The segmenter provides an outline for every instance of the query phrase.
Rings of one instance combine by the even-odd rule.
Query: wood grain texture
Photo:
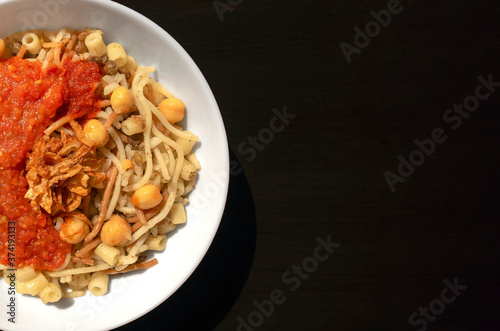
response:
[[[348,64],[338,45],[344,41],[352,45],[356,26],[362,28],[374,18],[369,13],[387,8],[389,1],[370,0],[304,1],[242,1],[220,21],[211,1],[151,1],[119,0],[123,4],[138,11],[159,24],[185,48],[203,72],[218,101],[226,127],[230,147],[244,171],[252,196],[247,193],[244,179],[230,191],[235,203],[224,221],[235,225],[219,230],[220,247],[207,259],[194,288],[214,288],[218,291],[189,292],[183,287],[172,299],[138,321],[180,330],[237,330],[239,317],[246,319],[256,308],[253,302],[267,300],[274,289],[282,291],[286,299],[254,330],[419,330],[409,324],[409,316],[439,297],[447,278],[469,286],[426,327],[430,330],[500,330],[499,304],[500,244],[498,155],[500,151],[499,123],[500,86],[455,130],[442,118],[447,110],[475,93],[479,75],[500,82],[500,5],[499,1],[429,0],[401,1],[402,13],[392,16],[391,22]],[[436,127],[444,130],[448,140],[435,146],[435,151],[392,193],[384,177],[386,170],[398,174],[398,155],[407,159],[417,147],[415,140],[428,140]],[[303,280],[295,291],[282,278],[284,274],[313,255],[319,238],[328,238],[342,245]],[[270,126],[274,109],[284,110],[297,116],[252,158],[248,151],[248,141]],[[245,244],[228,253],[238,235]],[[203,278],[206,273],[220,273],[222,277]],[[124,329],[143,324],[131,324]]]

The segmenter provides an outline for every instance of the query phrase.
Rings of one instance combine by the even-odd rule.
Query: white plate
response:
[[[43,305],[40,299],[16,294],[16,325],[9,322],[7,303],[10,297],[5,282],[0,281],[0,330],[57,331],[109,330],[125,324],[143,315],[163,302],[179,288],[197,267],[210,245],[218,228],[225,205],[229,179],[229,160],[226,134],[218,106],[206,81],[194,62],[176,41],[156,24],[134,11],[114,2],[98,0],[20,0],[10,1],[0,0],[0,37],[4,37],[14,32],[26,29],[58,30],[63,27],[82,28],[89,26],[102,29],[106,43],[115,41],[122,43],[129,54],[135,57],[140,65],[156,67],[158,80],[176,96],[182,99],[187,107],[187,117],[184,123],[185,127],[199,136],[201,141],[195,151],[203,167],[195,190],[189,194],[190,202],[187,207],[188,222],[169,237],[166,251],[155,254],[160,264],[151,269],[119,278],[112,278],[108,294],[102,297],[88,296],[51,305]]]

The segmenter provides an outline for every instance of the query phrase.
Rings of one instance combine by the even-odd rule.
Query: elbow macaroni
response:
[[[28,33],[23,36],[22,40],[22,44],[26,46],[27,48],[27,52],[31,53],[29,54],[35,55],[39,53],[42,48],[41,40],[40,39],[35,33]]]
[[[109,277],[108,275],[103,273],[104,272],[97,272],[91,275],[89,286],[88,284],[88,287],[90,292],[95,296],[103,296],[107,291],[108,287]]]
[[[62,292],[60,286],[56,283],[55,282],[51,282],[45,287],[40,291],[39,296],[44,304],[49,303],[51,303],[59,301],[62,297]]]
[[[107,47],[107,54],[110,60],[115,61],[118,66],[119,67],[123,67],[128,62],[128,58],[126,53],[122,45],[118,43],[110,43]]]
[[[120,251],[114,247],[102,243],[95,249],[95,254],[99,257],[105,262],[109,265],[112,266],[116,265],[118,261],[120,255]]]
[[[103,40],[101,33],[96,31],[91,33],[87,36],[85,40],[85,44],[87,47],[89,51],[90,55],[97,56],[101,57],[107,53],[107,48]]]
[[[18,281],[18,290],[21,294],[22,293],[20,289],[26,290],[25,291],[25,293],[34,296],[38,294],[48,285],[49,285],[49,282],[45,276],[41,273],[37,273],[35,277],[25,282]]]

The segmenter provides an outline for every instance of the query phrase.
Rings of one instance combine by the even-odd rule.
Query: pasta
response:
[[[102,272],[94,272],[90,278],[90,282],[88,286],[89,290],[92,294],[96,296],[100,296],[104,295],[107,291],[109,279],[108,275]]]
[[[95,251],[95,255],[102,259],[104,262],[111,266],[115,266],[117,264],[119,256],[121,255],[119,250],[112,246],[109,246],[103,243],[102,243],[97,246],[97,247]]]
[[[154,250],[159,251],[163,250],[166,248],[167,238],[165,235],[161,235],[153,236],[155,235],[150,235],[146,241],[145,243],[148,247],[150,250]]]
[[[49,303],[51,303],[59,301],[62,297],[62,293],[61,289],[58,284],[59,283],[53,282],[51,282],[40,291],[39,296],[44,304],[51,302]]]
[[[87,91],[85,95],[71,98],[71,102],[80,102],[73,108],[69,101],[64,104],[66,113],[57,110],[58,117],[51,117],[33,140],[22,174],[29,184],[25,197],[31,205],[30,215],[47,217],[51,229],[41,229],[55,235],[49,239],[68,249],[55,252],[51,260],[32,265],[21,261],[16,266],[6,264],[7,257],[0,252],[0,272],[8,283],[7,270],[16,269],[16,289],[20,293],[39,297],[45,304],[83,296],[87,290],[96,297],[107,294],[110,275],[154,267],[159,262],[154,258],[148,260],[148,251],[163,251],[167,245],[167,234],[187,221],[185,206],[189,201],[187,194],[194,189],[201,165],[193,150],[199,139],[194,133],[185,130],[179,125],[185,114],[185,104],[150,76],[155,68],[140,66],[120,43],[105,44],[102,31],[88,28],[81,30],[64,29],[54,32],[37,30],[17,33],[0,40],[0,57],[27,65],[39,65],[43,72],[56,72],[60,77],[51,84],[69,81],[66,94],[73,93],[70,86],[79,85],[78,94]],[[88,75],[85,79],[89,86],[80,86],[78,75]],[[32,251],[32,257],[37,257],[37,251]],[[3,99],[0,93],[0,112]]]
[[[103,40],[102,36],[100,32],[96,31],[91,33],[87,36],[85,40],[85,44],[87,47],[90,55],[97,56],[102,56],[106,54],[107,52],[107,48]]]
[[[108,45],[107,46],[107,54],[110,60],[115,61],[118,67],[122,67],[128,62],[128,58],[123,46],[118,43],[112,43]]]
[[[49,285],[49,283],[45,276],[41,273],[36,273],[36,276],[31,279],[24,281],[26,282],[19,281],[19,293],[25,293],[34,296],[40,293],[45,287]],[[22,287],[24,290],[23,292],[21,289]]]
[[[41,41],[39,37],[34,33],[26,33],[22,39],[22,44],[26,46],[27,50],[30,54],[38,54],[40,51],[42,47]]]

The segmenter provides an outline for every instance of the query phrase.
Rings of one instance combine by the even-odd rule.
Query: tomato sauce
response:
[[[53,223],[48,215],[38,213],[32,209],[28,199],[23,198],[27,191],[27,182],[24,173],[26,155],[33,147],[36,140],[52,120],[68,115],[74,118],[85,116],[95,116],[98,109],[98,103],[94,95],[96,84],[101,78],[98,66],[94,63],[65,61],[61,69],[53,64],[44,70],[39,62],[32,62],[15,57],[7,60],[0,60],[0,264],[18,267],[30,266],[37,270],[54,270],[63,264],[72,247],[61,239],[59,234],[54,228]],[[15,259],[13,259],[8,235],[12,223],[15,223]]]
[[[65,83],[62,91],[64,99],[64,105],[58,110],[56,120],[64,116],[69,115],[75,118],[81,118],[80,122],[85,122],[93,118],[100,110],[99,104],[96,101],[94,96],[96,88],[96,83],[100,81],[102,77],[97,65],[91,62],[87,62],[65,61],[63,65],[64,68],[63,79]]]

